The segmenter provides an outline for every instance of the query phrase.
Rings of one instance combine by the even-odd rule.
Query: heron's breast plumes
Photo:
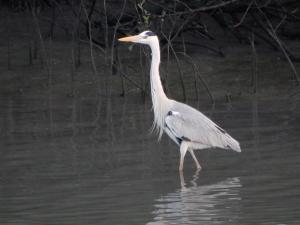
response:
[[[150,44],[151,49],[152,53],[151,69],[150,73],[151,93],[154,115],[154,120],[152,128],[152,131],[156,131],[158,134],[158,139],[160,139],[163,133],[164,127],[164,120],[166,115],[169,110],[171,101],[167,98],[164,92],[161,82],[159,74],[160,54],[159,43],[157,38],[154,38]]]
[[[152,107],[154,114],[154,119],[152,127],[152,131],[155,131],[158,135],[158,139],[160,140],[164,130],[165,117],[167,114],[170,108],[170,100],[166,98],[166,97],[162,89],[161,83],[159,77],[154,77],[152,78],[151,79],[151,89],[152,103]]]

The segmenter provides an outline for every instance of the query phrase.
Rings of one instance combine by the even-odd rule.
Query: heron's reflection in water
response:
[[[187,185],[183,173],[180,173],[180,178],[181,188],[173,193],[169,193],[157,199],[154,205],[155,209],[153,212],[154,216],[153,222],[146,223],[147,225],[178,224],[222,224],[226,221],[232,224],[238,223],[240,207],[240,190],[242,186],[238,177],[228,178],[222,181],[206,185],[198,185],[196,181],[199,181],[199,171],[196,172]]]

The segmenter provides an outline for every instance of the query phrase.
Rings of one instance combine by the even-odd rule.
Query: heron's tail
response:
[[[233,138],[228,134],[226,134],[226,140],[227,146],[225,147],[233,150],[237,152],[241,152],[241,148],[239,142]]]

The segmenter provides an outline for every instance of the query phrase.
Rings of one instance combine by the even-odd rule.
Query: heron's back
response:
[[[171,125],[177,134],[190,140],[193,142],[201,144],[212,147],[217,147],[227,149],[231,149],[239,152],[241,151],[239,143],[233,138],[224,130],[202,113],[190,106],[173,100],[171,110],[179,114],[169,119]]]

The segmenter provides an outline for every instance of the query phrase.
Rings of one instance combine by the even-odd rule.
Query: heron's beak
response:
[[[125,42],[135,42],[139,40],[141,38],[137,35],[133,35],[135,36],[131,36],[120,38],[119,37],[118,41]]]

